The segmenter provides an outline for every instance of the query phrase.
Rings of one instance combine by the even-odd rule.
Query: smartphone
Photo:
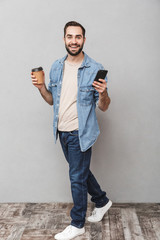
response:
[[[97,73],[96,77],[95,77],[94,81],[96,81],[100,82],[99,79],[104,79],[106,76],[108,72],[107,70],[99,70]]]

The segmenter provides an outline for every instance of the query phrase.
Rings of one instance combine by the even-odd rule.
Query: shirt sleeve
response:
[[[56,60],[52,65],[50,70],[49,77],[50,80],[48,86],[48,92],[49,90],[52,94],[52,78],[54,77],[52,77],[54,73],[53,74],[54,70],[54,66],[56,62]]]
[[[51,80],[50,81],[48,85],[48,91],[52,93]]]

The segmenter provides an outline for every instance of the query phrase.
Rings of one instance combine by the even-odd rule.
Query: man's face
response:
[[[82,51],[84,43],[85,43],[85,38],[83,36],[81,27],[77,26],[68,26],[66,30],[66,34],[64,38],[65,46],[68,53],[72,56],[76,56]]]

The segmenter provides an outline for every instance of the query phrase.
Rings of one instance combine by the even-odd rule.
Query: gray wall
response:
[[[0,29],[1,33],[0,44],[0,71],[1,75],[0,96],[0,202],[33,202],[72,201],[68,173],[68,166],[64,158],[59,142],[55,145],[53,140],[52,127],[53,116],[52,107],[43,101],[37,89],[31,84],[30,75],[30,69],[40,65],[44,67],[47,85],[49,80],[49,71],[53,61],[65,54],[64,44],[62,40],[64,24],[68,21],[73,20],[80,21],[87,30],[85,50],[88,55],[100,62],[109,70],[108,79],[108,87],[112,102],[108,111],[104,113],[97,109],[97,115],[101,131],[101,135],[94,146],[91,168],[103,188],[114,202],[160,202],[160,180],[159,176],[160,168],[160,142],[159,138],[160,122],[160,109],[159,105],[160,97],[160,83],[159,78],[160,58],[160,0],[154,0],[87,0],[76,1],[72,0],[31,0],[0,0]]]

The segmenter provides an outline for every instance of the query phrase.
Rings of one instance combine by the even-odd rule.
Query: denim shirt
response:
[[[77,79],[78,88],[77,95],[77,106],[79,130],[78,132],[81,151],[84,152],[94,144],[100,132],[95,111],[96,106],[98,103],[99,97],[99,93],[93,88],[92,84],[96,75],[98,70],[104,69],[102,65],[89,57],[88,55],[84,53],[84,59],[81,65],[78,70]],[[53,131],[55,139],[55,144],[58,136],[57,125],[58,127],[58,119],[60,99],[61,91],[63,76],[64,61],[66,60],[67,56],[54,62],[51,68],[50,73],[50,81],[48,85],[48,90],[52,93],[53,101],[54,116],[53,125]],[[107,76],[105,79],[107,83]]]

